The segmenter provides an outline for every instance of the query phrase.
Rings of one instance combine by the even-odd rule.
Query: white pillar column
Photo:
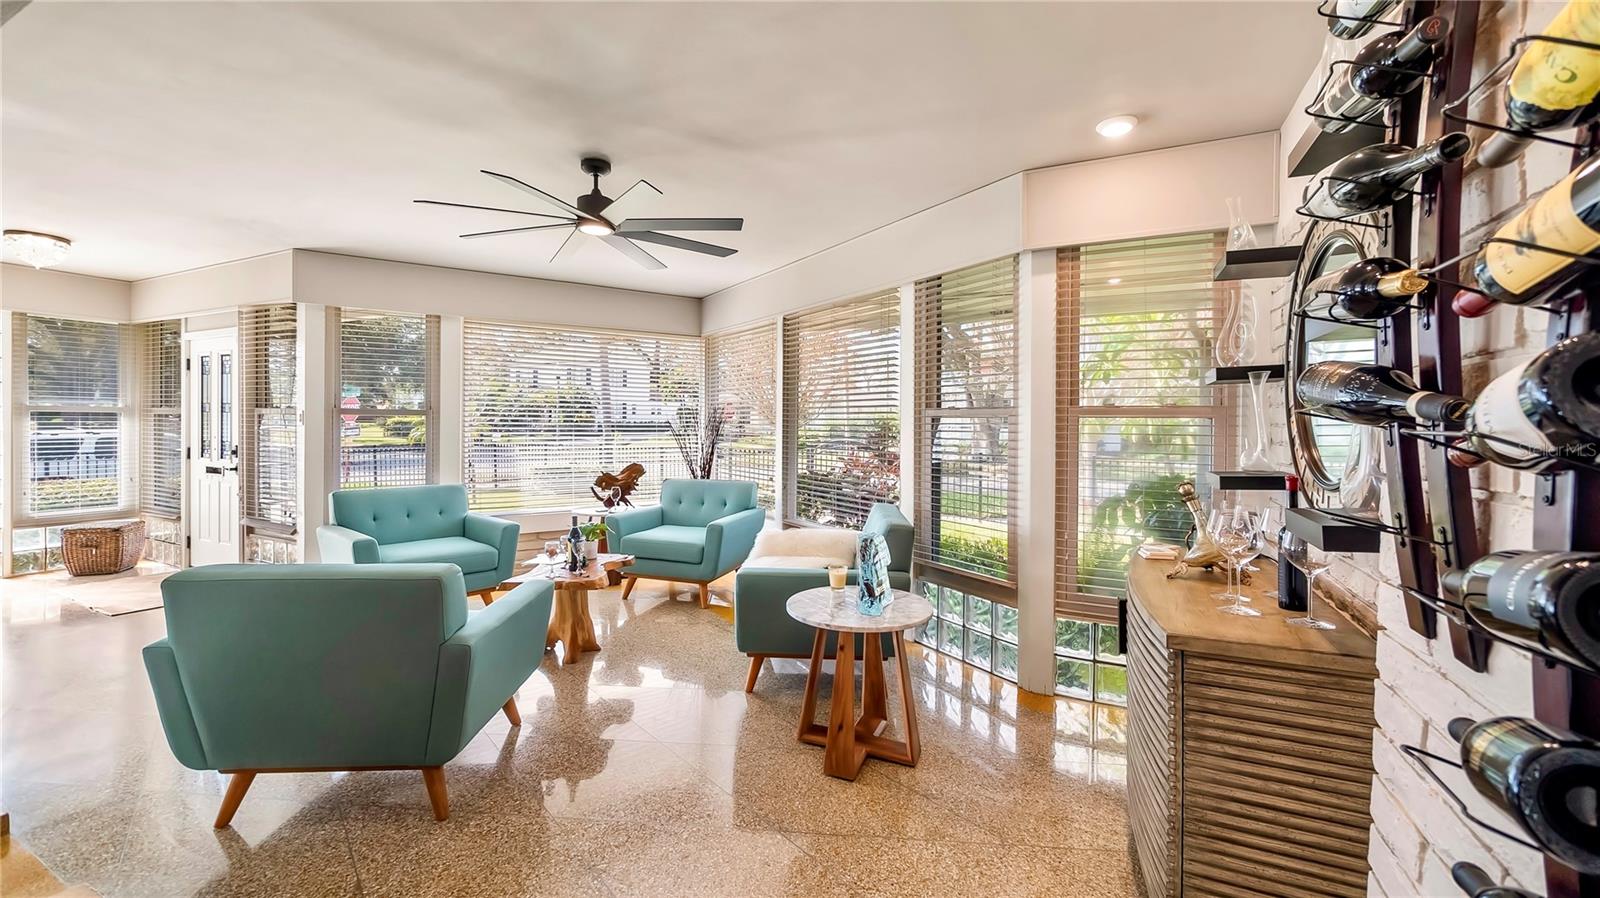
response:
[[[297,309],[297,381],[299,386],[300,420],[298,451],[299,456],[298,537],[300,558],[307,563],[320,560],[315,537],[316,528],[326,522],[328,492],[337,482],[337,433],[332,427],[332,391],[337,388],[330,384],[329,340],[335,336],[329,326],[331,308],[320,304],[298,304]]]
[[[916,521],[915,493],[917,477],[916,442],[915,350],[916,340],[915,313],[915,283],[899,286],[900,322],[899,407],[900,411],[900,507],[909,520]]]
[[[460,316],[440,316],[438,387],[435,409],[437,432],[428,436],[435,454],[437,483],[464,483],[463,441],[464,437],[464,372],[462,356],[464,349],[464,319]]]
[[[1054,250],[1023,251],[1019,256],[1017,327],[1018,363],[1017,382],[1018,442],[1018,506],[1017,538],[1019,637],[1019,686],[1037,693],[1054,693],[1055,563],[1055,396],[1056,274]]]
[[[785,336],[785,322],[781,315],[776,318],[774,325],[775,344],[773,350],[775,358],[774,365],[773,404],[774,450],[773,459],[774,469],[774,497],[773,522],[780,530],[792,513],[792,498],[787,477],[786,453],[788,449],[786,433],[784,342]]]

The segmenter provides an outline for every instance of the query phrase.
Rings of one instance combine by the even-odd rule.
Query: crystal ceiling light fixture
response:
[[[16,229],[6,229],[3,233],[3,242],[5,251],[20,261],[37,269],[41,269],[57,265],[64,261],[70,251],[72,243],[68,238],[40,232]]]

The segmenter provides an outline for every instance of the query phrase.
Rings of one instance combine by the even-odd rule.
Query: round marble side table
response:
[[[923,597],[894,589],[893,600],[880,616],[865,616],[856,610],[854,586],[837,591],[824,587],[805,590],[787,599],[786,611],[793,618],[816,629],[798,733],[799,741],[825,747],[824,773],[854,781],[868,756],[915,767],[920,753],[915,712],[903,632],[927,622],[935,610]],[[880,735],[887,720],[887,699],[881,634],[891,634],[905,716],[904,741],[892,740]],[[827,727],[814,722],[818,688],[828,633],[838,633],[831,706]],[[864,634],[860,718],[855,715],[855,634]]]

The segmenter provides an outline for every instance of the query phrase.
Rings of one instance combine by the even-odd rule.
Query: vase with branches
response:
[[[691,477],[695,479],[712,479],[717,450],[723,439],[723,431],[728,416],[718,409],[704,419],[697,429],[692,423],[679,424],[675,422],[670,427],[675,442],[681,453]]]

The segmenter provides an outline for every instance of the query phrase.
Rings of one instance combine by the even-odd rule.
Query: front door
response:
[[[189,383],[188,432],[190,491],[190,565],[237,563],[241,560],[240,504],[238,480],[238,352],[236,331],[208,332],[189,341],[188,371]]]

